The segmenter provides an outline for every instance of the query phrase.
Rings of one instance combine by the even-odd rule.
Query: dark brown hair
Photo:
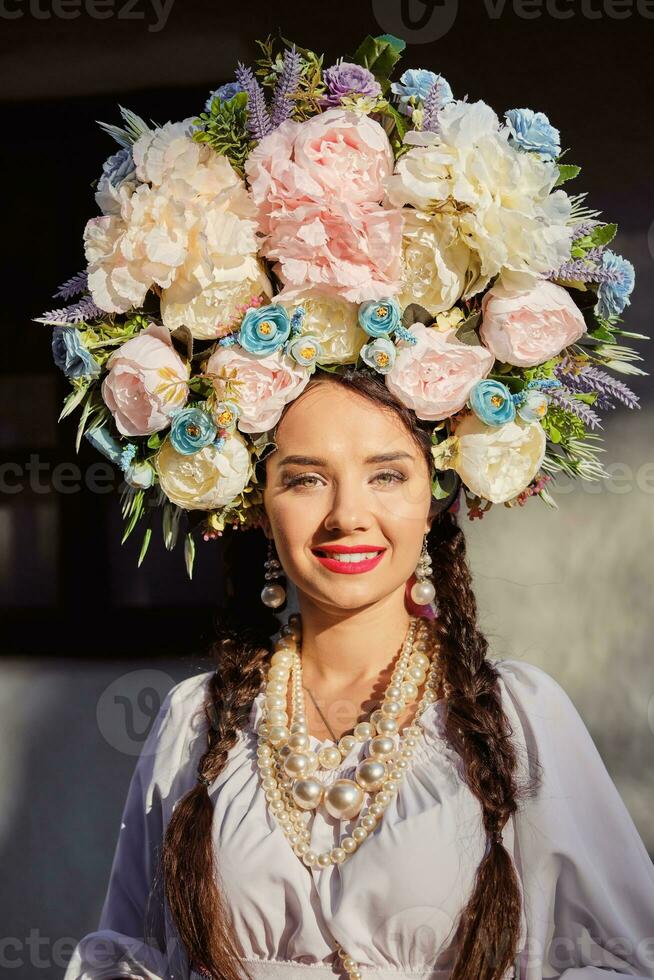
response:
[[[444,708],[443,736],[460,757],[466,782],[482,807],[487,848],[476,875],[472,893],[456,924],[456,957],[451,974],[452,980],[499,980],[516,957],[520,926],[520,889],[512,859],[497,835],[518,805],[518,798],[535,793],[537,782],[519,787],[516,780],[517,760],[509,722],[501,705],[497,670],[487,658],[488,642],[477,627],[477,607],[467,561],[464,535],[447,499],[432,522],[426,542],[432,559],[439,617],[433,622],[440,647]],[[162,858],[166,896],[180,936],[192,963],[204,965],[215,980],[242,980],[251,977],[240,961],[238,946],[231,927],[226,898],[220,890],[211,832],[213,807],[205,786],[197,783],[177,804],[166,831]],[[212,781],[220,774],[239,731],[246,723],[251,706],[264,681],[262,669],[272,652],[270,638],[280,624],[273,616],[241,629],[223,624],[215,647],[216,669],[210,681],[204,711],[208,725],[208,747],[197,770]],[[362,371],[334,374],[317,371],[309,385],[328,382],[339,384],[397,415],[421,448],[431,472],[430,427],[394,398],[379,375]]]

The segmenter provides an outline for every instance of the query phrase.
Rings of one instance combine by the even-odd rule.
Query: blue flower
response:
[[[211,92],[205,104],[205,111],[210,113],[212,101],[216,98],[224,102],[230,100],[243,91],[243,89],[237,81],[231,81],[220,86],[215,90]]]
[[[111,435],[106,426],[99,426],[85,432],[85,438],[90,442],[93,447],[114,464],[120,465],[123,449],[124,447]]]
[[[561,151],[559,131],[551,125],[547,116],[541,112],[535,112],[530,109],[513,109],[506,112],[505,117],[508,128],[510,132],[509,142],[521,150],[536,152],[552,158],[558,157]]]
[[[515,406],[508,387],[501,382],[486,379],[479,382],[473,387],[469,396],[469,406],[486,425],[499,426],[511,421],[515,418]]]
[[[57,327],[53,329],[52,342],[52,352],[54,361],[57,367],[61,369],[68,378],[97,377],[101,371],[100,366],[81,341],[78,329],[74,327]]]
[[[398,82],[391,83],[391,90],[398,98],[399,108],[402,113],[411,116],[414,104],[425,100],[434,83],[438,83],[440,104],[443,105],[454,100],[450,85],[441,75],[425,69],[408,69],[402,75]],[[413,98],[413,103],[409,102]]]
[[[216,437],[217,431],[214,422],[209,414],[198,408],[186,408],[174,414],[171,424],[170,435],[170,442],[176,451],[184,455],[191,455],[211,444]]]
[[[273,304],[262,307],[249,309],[246,313],[242,322],[238,336],[238,343],[247,351],[258,357],[264,357],[272,353],[284,344],[290,335],[290,320],[287,312],[281,305]]]
[[[359,305],[358,319],[361,326],[370,336],[375,337],[387,336],[395,330],[401,323],[401,308],[395,299],[385,298],[377,301],[369,301]]]
[[[306,367],[315,368],[318,359],[322,356],[323,350],[321,345],[317,339],[309,335],[306,335],[298,337],[289,344],[289,354],[300,364]]]
[[[386,374],[393,368],[397,354],[395,345],[386,337],[379,337],[361,348],[360,355],[363,361],[378,372],[382,374]]]
[[[131,147],[119,149],[119,151],[107,158],[103,165],[103,175],[111,184],[115,188],[135,174],[135,164],[133,158]]]
[[[605,249],[602,254],[601,270],[609,273],[608,281],[600,281],[598,285],[598,296],[595,311],[599,316],[606,317],[621,314],[630,301],[629,297],[634,288],[635,280],[635,271],[632,263],[609,249]]]
[[[234,428],[240,412],[237,404],[230,400],[225,400],[217,403],[213,410],[213,418],[218,428],[230,430]]]
[[[531,389],[520,395],[520,402],[516,412],[522,420],[528,422],[538,421],[544,417],[547,411],[549,404],[549,399],[543,392],[535,389]]]

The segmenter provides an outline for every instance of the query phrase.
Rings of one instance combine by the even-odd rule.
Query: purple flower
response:
[[[338,106],[343,97],[359,95],[374,98],[382,94],[381,87],[371,72],[360,65],[341,61],[324,72],[324,77],[328,90],[328,94],[322,98],[322,104],[329,106]]]

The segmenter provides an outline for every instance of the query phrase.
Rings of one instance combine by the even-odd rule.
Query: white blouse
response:
[[[334,935],[370,980],[447,980],[454,958],[453,925],[472,891],[475,874],[486,848],[480,805],[462,779],[461,760],[442,737],[443,702],[430,704],[417,721],[423,732],[406,775],[376,829],[343,864],[309,870],[296,855],[267,806],[256,763],[256,726],[262,714],[263,689],[254,700],[247,729],[240,732],[222,772],[208,789],[214,806],[213,837],[217,873],[230,908],[244,963],[254,980],[314,980],[333,976]],[[542,764],[542,786],[536,798],[524,799],[504,829],[504,842],[516,865],[522,893],[520,953],[506,976],[522,979],[607,980],[611,976],[654,979],[654,868],[636,828],[578,712],[561,686],[540,667],[515,660],[498,660],[501,695],[519,753],[521,782],[536,759]],[[165,902],[160,876],[155,874],[162,837],[175,803],[196,781],[196,768],[207,743],[201,706],[210,671],[179,682],[169,692],[146,741],[131,780],[98,931],[85,936],[74,950],[63,980],[113,980],[118,977],[176,980],[201,980],[188,963]],[[338,843],[339,823],[320,810],[311,813],[312,847],[319,852]],[[328,780],[352,775],[366,745],[358,742]],[[147,905],[150,911],[148,929],[142,926]],[[326,744],[312,736],[313,748]]]

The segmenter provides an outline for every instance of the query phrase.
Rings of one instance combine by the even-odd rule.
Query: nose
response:
[[[371,511],[370,500],[365,488],[358,483],[355,478],[349,477],[338,482],[333,490],[332,504],[324,520],[324,527],[330,531],[338,531],[344,536],[355,531],[369,529],[374,523],[374,516]]]

